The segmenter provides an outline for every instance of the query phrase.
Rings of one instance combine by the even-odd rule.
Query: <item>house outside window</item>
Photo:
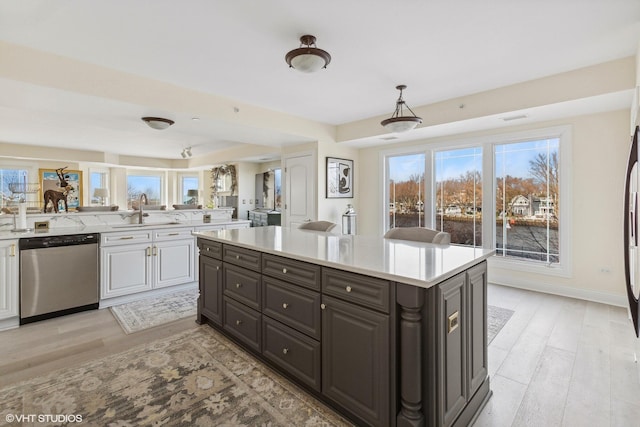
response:
[[[435,209],[436,222],[435,229],[450,233],[452,243],[474,246],[482,246],[482,147],[472,147],[462,149],[439,151],[435,152],[435,186],[436,190]]]
[[[386,230],[397,227],[424,227],[425,223],[424,212],[425,188],[425,153],[412,153],[392,156],[388,156],[386,166],[388,180],[386,190],[388,209],[386,217]]]
[[[560,199],[558,173],[559,137],[495,145],[496,207],[496,255],[504,257],[511,257],[541,261],[548,263],[558,263],[560,258],[558,233],[560,225],[558,213]]]
[[[395,226],[420,226],[451,232],[453,244],[496,249],[496,256],[491,261],[499,267],[564,276],[569,276],[571,267],[569,247],[570,225],[570,180],[561,178],[570,175],[571,131],[569,126],[554,127],[445,143],[433,143],[407,154],[397,150],[389,150],[383,153],[385,170],[384,187],[386,202],[384,208],[385,230]],[[420,173],[419,185],[413,193],[424,200],[423,215],[402,215],[411,204],[398,195],[398,182],[410,181],[409,176]],[[425,166],[424,170],[413,166],[421,161]]]

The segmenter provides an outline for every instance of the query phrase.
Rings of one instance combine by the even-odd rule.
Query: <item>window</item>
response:
[[[435,207],[436,229],[450,233],[452,243],[474,246],[482,246],[482,148],[478,147],[471,148],[436,152],[435,155],[436,197]]]
[[[282,191],[281,174],[281,170],[281,168],[274,169],[274,178],[275,200],[275,210],[281,211],[282,197]]]
[[[387,175],[388,179],[387,188],[387,215],[386,230],[396,227],[412,227],[425,225],[424,214],[425,186],[425,153],[387,156]]]
[[[24,169],[19,169],[5,168],[0,170],[0,194],[1,198],[0,203],[0,208],[7,208],[12,206],[21,201],[26,201],[28,197],[28,188],[26,188],[28,181],[28,171]]]
[[[142,171],[129,171],[127,175],[127,207],[131,209],[138,205],[139,199],[142,194],[147,195],[148,204],[155,205],[161,205],[163,201],[163,197],[165,177],[165,173],[157,173]]]
[[[194,196],[192,191],[191,195],[189,194],[189,190],[194,190],[198,192],[199,186],[199,180],[198,176],[194,175],[181,175],[180,178],[181,185],[180,186],[180,199],[182,204],[198,204],[198,196]]]
[[[558,168],[559,146],[559,138],[495,145],[496,202],[496,252],[498,256],[521,258],[558,264],[560,258],[558,237],[560,201]]]
[[[433,143],[423,147],[421,152],[404,153],[394,149],[384,153],[385,181],[384,232],[392,227],[419,226],[443,230],[451,234],[452,243],[457,244],[496,249],[496,256],[491,261],[503,268],[512,268],[516,263],[519,270],[568,276],[571,269],[569,247],[571,204],[567,202],[571,193],[570,180],[561,178],[570,175],[571,130],[569,125],[445,143]]]
[[[109,174],[108,170],[89,168],[89,187],[90,205],[104,205],[108,204],[109,194]]]

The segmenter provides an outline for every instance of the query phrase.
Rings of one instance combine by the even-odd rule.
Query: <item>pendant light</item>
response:
[[[286,54],[285,59],[288,65],[298,71],[306,73],[311,73],[327,67],[331,60],[331,57],[329,53],[316,47],[315,44],[316,38],[311,35],[303,35],[300,39],[301,44],[300,48],[292,50]]]
[[[391,132],[398,133],[405,132],[414,129],[418,124],[422,123],[422,119],[416,116],[409,106],[405,102],[402,97],[403,90],[408,86],[404,85],[399,85],[395,87],[400,91],[400,95],[397,101],[395,110],[391,117],[382,121],[381,124],[383,126]],[[404,115],[404,106],[413,115]]]

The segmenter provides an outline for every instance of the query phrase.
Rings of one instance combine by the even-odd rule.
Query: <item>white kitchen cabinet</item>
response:
[[[154,269],[154,282],[153,287],[158,288],[176,285],[196,281],[195,266],[195,239],[190,235],[188,239],[164,241],[154,243],[152,250]]]
[[[18,316],[19,281],[18,274],[18,240],[4,240],[0,242],[0,320]]]
[[[101,299],[103,299],[151,290],[153,286],[152,275],[152,255],[151,240],[145,243],[126,244],[127,239],[113,246],[104,246],[104,240],[100,252]]]
[[[119,233],[103,233],[101,245],[101,299],[117,297],[196,281],[195,267],[195,242],[191,234],[192,228],[169,228]]]

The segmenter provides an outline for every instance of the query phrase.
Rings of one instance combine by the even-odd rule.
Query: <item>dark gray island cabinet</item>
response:
[[[207,323],[358,425],[385,426],[467,426],[490,396],[487,367],[486,314],[486,259],[492,251],[458,247],[416,244],[357,236],[337,236],[276,227],[197,233],[200,253],[200,297],[198,303],[198,323]]]

